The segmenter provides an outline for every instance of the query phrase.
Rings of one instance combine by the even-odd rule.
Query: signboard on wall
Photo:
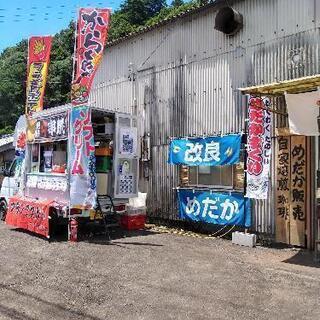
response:
[[[293,245],[304,246],[305,242],[306,215],[307,205],[306,193],[307,189],[307,172],[306,168],[307,162],[306,137],[302,136],[277,137],[277,149],[276,162],[277,174],[276,179],[277,183],[276,194],[276,241]]]
[[[239,162],[241,143],[241,134],[233,134],[235,135],[219,136],[175,139],[171,141],[169,152],[169,164],[195,166],[207,166],[230,165],[235,164]]]

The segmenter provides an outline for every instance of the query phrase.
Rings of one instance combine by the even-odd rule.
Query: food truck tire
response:
[[[50,236],[51,236],[55,235],[58,225],[58,214],[55,208],[50,208],[50,220],[49,224]]]
[[[1,199],[0,202],[0,221],[4,221],[6,216],[7,210],[7,203],[5,199]]]

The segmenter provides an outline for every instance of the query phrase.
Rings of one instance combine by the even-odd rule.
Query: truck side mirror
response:
[[[12,176],[10,170],[11,169],[5,169],[3,172],[3,176],[6,177],[11,177]]]

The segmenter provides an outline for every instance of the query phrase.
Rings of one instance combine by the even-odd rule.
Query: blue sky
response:
[[[76,14],[77,8],[86,6],[103,7],[107,7],[116,10],[122,1],[120,0],[49,0],[0,0],[0,52],[7,47],[15,44],[31,35],[52,35],[65,28],[72,19],[76,20]]]

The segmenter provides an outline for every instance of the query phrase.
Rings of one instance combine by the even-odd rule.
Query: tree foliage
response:
[[[184,1],[182,0],[174,0],[171,5],[174,7],[178,7],[183,5],[184,3]]]
[[[12,132],[19,116],[24,112],[25,102],[27,63],[27,52],[28,44],[26,39],[16,45],[5,49],[0,55],[0,135]],[[146,25],[150,26],[158,23],[163,20],[177,15],[186,10],[199,5],[199,0],[190,1],[186,3],[180,0],[174,0],[171,6],[167,6],[165,0],[124,0],[119,10],[113,13],[111,17],[111,26],[109,32],[109,42],[133,32]],[[50,107],[68,103],[70,98],[70,90],[72,75],[74,43],[74,23],[70,23],[69,27],[54,36],[53,40],[48,77],[48,81],[45,94],[44,105]]]

